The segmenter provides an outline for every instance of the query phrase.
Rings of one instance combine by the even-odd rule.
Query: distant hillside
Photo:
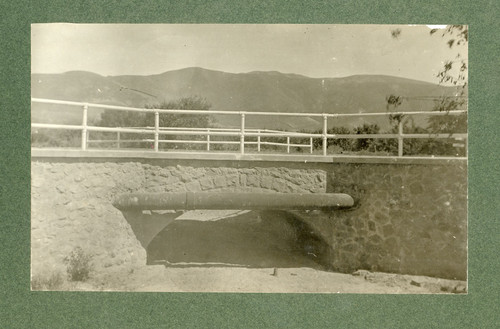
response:
[[[433,102],[428,98],[454,94],[456,89],[419,81],[389,76],[375,75],[361,75],[342,78],[311,78],[294,74],[285,74],[278,72],[255,72],[236,74],[197,68],[188,68],[149,76],[101,76],[90,72],[74,71],[61,74],[31,74],[32,97],[77,101],[138,107],[194,95],[204,97],[213,105],[213,109],[226,111],[233,110],[283,112],[342,113],[386,112],[386,96],[393,94],[408,97],[399,108],[400,110],[421,111],[432,109]],[[296,118],[256,117],[248,116],[247,121],[248,126],[254,126],[295,130],[321,128],[321,122],[307,118]],[[79,122],[81,115],[80,111],[69,112],[65,107],[34,104],[32,111],[32,120],[47,122]],[[363,122],[362,118],[336,119],[336,125],[356,126]],[[220,125],[238,125],[238,119],[226,116],[217,116]],[[387,123],[387,118],[370,118],[371,122],[378,123],[384,127]],[[91,120],[98,120],[100,111],[90,113]]]

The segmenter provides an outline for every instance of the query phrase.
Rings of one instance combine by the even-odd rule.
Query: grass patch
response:
[[[91,261],[92,261],[92,256],[88,254],[80,247],[75,247],[68,257],[67,256],[64,260],[67,265],[67,271],[68,277],[70,281],[79,281],[83,282],[88,280],[91,272],[93,268]]]

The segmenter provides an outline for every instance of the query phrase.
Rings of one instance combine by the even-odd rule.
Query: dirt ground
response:
[[[162,265],[146,266],[127,273],[110,273],[94,276],[88,282],[72,283],[66,283],[60,290],[93,291],[163,292],[224,292],[247,293],[357,293],[380,294],[411,294],[466,293],[466,283],[462,281],[447,280],[422,276],[416,276],[360,271],[350,274],[333,273],[307,268],[264,268],[254,269],[217,266],[211,267],[186,264],[186,267],[169,267]]]

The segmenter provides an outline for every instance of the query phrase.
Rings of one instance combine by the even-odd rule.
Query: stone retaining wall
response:
[[[152,164],[136,162],[108,162],[54,163],[32,161],[32,274],[65,270],[64,259],[76,245],[94,256],[94,263],[97,270],[101,269],[139,266],[146,263],[146,255],[120,211],[110,205],[115,195],[128,192],[235,191],[301,193],[336,192],[347,193],[354,197],[356,203],[353,209],[328,213],[316,211],[298,213],[330,246],[328,261],[331,269],[344,272],[362,269],[465,279],[467,264],[466,235],[467,195],[466,164],[461,162],[447,165],[375,164],[342,164],[298,165],[286,167],[282,164],[261,166],[255,162],[237,167],[203,164],[203,166]]]
[[[316,212],[300,215],[304,220],[316,229],[317,233],[321,234],[331,247],[330,264],[332,269],[341,272],[351,272],[358,269],[409,274],[435,276],[444,278],[465,280],[467,276],[467,169],[465,161],[443,165],[353,164],[331,164],[328,170],[328,192],[341,192],[350,194],[355,200],[355,206],[351,209],[328,214]]]
[[[137,266],[146,263],[146,255],[133,233],[123,214],[111,205],[114,196],[121,193],[134,192],[171,192],[212,190],[217,191],[292,192],[326,192],[326,173],[321,170],[302,170],[283,168],[242,168],[238,169],[226,167],[197,168],[188,166],[159,166],[135,162],[115,163],[109,162],[55,163],[34,161],[32,165],[32,205],[31,210],[32,274],[41,274],[65,271],[64,258],[68,256],[74,247],[78,246],[93,257],[95,269]]]

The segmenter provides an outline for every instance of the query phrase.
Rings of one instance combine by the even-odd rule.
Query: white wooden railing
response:
[[[445,112],[433,111],[410,112],[350,113],[338,113],[334,114],[326,113],[260,112],[236,111],[161,109],[154,109],[138,108],[68,101],[32,98],[32,103],[60,104],[59,105],[77,106],[83,110],[81,125],[52,124],[44,123],[31,123],[32,128],[39,128],[73,130],[81,130],[81,150],[87,150],[89,144],[96,143],[106,143],[115,142],[118,148],[125,142],[152,142],[154,152],[159,152],[159,143],[206,144],[206,150],[210,151],[210,146],[214,144],[239,144],[239,152],[245,155],[245,145],[256,145],[259,153],[262,145],[273,145],[286,147],[287,153],[290,153],[290,147],[307,148],[313,154],[313,138],[322,138],[322,155],[327,156],[328,139],[398,139],[398,156],[402,158],[404,139],[454,139],[462,142],[466,152],[468,134],[464,133],[418,134],[403,134],[403,120],[399,121],[398,133],[378,134],[328,134],[328,120],[343,117],[359,117],[399,115],[415,116],[420,115],[458,115],[466,112],[466,110],[449,111]],[[322,118],[323,125],[321,134],[273,130],[267,129],[253,129],[245,127],[246,116],[270,116],[315,117]],[[160,127],[159,114],[183,114],[206,115],[219,114],[240,116],[240,128],[200,128]],[[148,113],[154,113],[154,127],[104,127],[88,125],[88,112],[89,108]],[[90,131],[113,132],[117,134],[115,140],[88,140]],[[206,136],[206,140],[176,140],[160,139],[160,135]],[[150,139],[131,139],[125,140],[120,138],[120,133],[150,134],[154,137]],[[261,141],[261,137],[285,137],[288,142],[284,143]],[[228,136],[239,137],[239,141],[223,141],[211,140],[211,136]],[[291,143],[291,138],[308,139],[308,144]],[[257,137],[256,141],[245,140],[246,137]]]
[[[314,147],[313,142],[313,138],[309,136],[307,144],[291,143],[291,137],[287,135],[287,132],[267,129],[245,129],[245,134],[254,133],[258,135],[256,141],[252,141],[244,140],[245,145],[257,145],[257,152],[261,152],[262,145],[269,145],[278,146],[286,148],[286,152],[289,153],[292,147],[309,149],[309,153],[313,153]],[[176,136],[180,132],[188,130],[206,134],[206,140],[200,140],[158,139],[158,144],[164,143],[177,144],[205,144],[207,152],[211,150],[211,145],[223,144],[230,145],[236,145],[241,143],[239,141],[215,140],[211,139],[212,132],[223,132],[233,133],[233,136],[239,136],[240,129],[230,128],[189,128],[171,127],[169,128],[160,128],[160,132],[167,131],[175,132]],[[91,144],[114,143],[118,149],[123,143],[140,142],[147,142],[154,143],[155,139],[122,139],[121,136],[120,131],[117,131],[115,139],[87,139],[87,144]],[[261,134],[265,134],[271,133],[273,137],[281,137],[286,138],[286,143],[263,141],[261,138]],[[152,130],[154,127],[129,127],[127,128],[138,129],[146,128]],[[306,139],[308,134],[304,134]]]

